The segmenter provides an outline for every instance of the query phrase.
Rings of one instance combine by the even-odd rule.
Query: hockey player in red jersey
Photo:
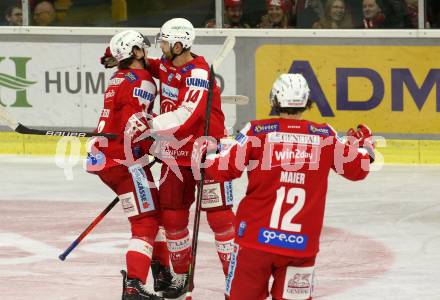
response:
[[[273,299],[292,299],[301,300],[312,299],[312,293],[315,259],[319,249],[319,239],[322,229],[329,171],[332,169],[349,180],[362,180],[367,176],[374,154],[371,139],[371,131],[365,125],[359,125],[357,131],[349,130],[348,143],[341,143],[335,132],[328,124],[318,124],[301,118],[302,112],[311,106],[308,84],[301,74],[283,74],[274,82],[270,97],[272,108],[281,117],[249,122],[236,138],[235,143],[221,153],[208,155],[206,162],[208,175],[219,181],[231,180],[240,177],[246,167],[249,181],[246,195],[239,205],[236,215],[236,238],[228,275],[226,292],[230,300],[255,300],[266,299],[269,295],[268,287],[270,276],[274,277],[271,293]]]
[[[162,27],[158,38],[163,54],[162,59],[148,59],[149,69],[153,76],[160,80],[160,114],[149,121],[150,132],[166,139],[155,142],[157,146],[155,155],[164,162],[162,166],[162,181],[159,189],[162,219],[164,224],[171,261],[175,274],[172,285],[163,293],[164,297],[174,299],[185,293],[188,287],[188,275],[190,263],[191,243],[188,229],[189,215],[189,209],[195,198],[195,189],[197,181],[191,170],[191,161],[194,145],[203,134],[209,82],[209,65],[203,57],[193,54],[190,50],[195,37],[195,32],[191,23],[187,19],[178,18],[167,21]],[[202,204],[202,210],[206,211],[208,222],[215,235],[217,251],[226,276],[233,247],[234,231],[233,225],[234,221],[232,191],[232,186],[230,182],[219,183],[208,179],[205,183]],[[217,84],[213,90],[213,95],[209,135],[218,141],[225,136],[224,117],[221,107],[220,90]],[[173,143],[166,137],[170,137],[177,142]]]
[[[123,300],[137,300],[164,299],[144,289],[150,265],[155,238],[158,231],[159,217],[158,194],[149,168],[142,165],[137,159],[142,156],[142,149],[148,148],[147,142],[133,142],[145,128],[147,114],[151,112],[156,93],[156,86],[150,74],[145,68],[144,58],[150,44],[141,34],[135,31],[129,30],[117,34],[111,39],[110,46],[111,51],[118,64],[118,69],[111,78],[105,93],[104,104],[98,126],[97,132],[112,133],[119,135],[115,140],[105,141],[97,139],[93,145],[88,157],[88,171],[97,174],[103,182],[113,190],[118,196],[131,225],[132,236],[126,254],[127,272],[121,271],[123,275]]]
[[[151,271],[152,269],[154,291],[160,292],[166,289],[171,283],[172,277],[170,268],[169,253],[167,247],[165,232],[161,221],[160,224],[159,229],[155,240],[151,263]],[[101,64],[106,68],[111,68],[115,67],[119,64],[116,59],[111,52],[110,47],[107,47],[105,53],[100,59]]]

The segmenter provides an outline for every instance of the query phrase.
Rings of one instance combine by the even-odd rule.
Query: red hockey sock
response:
[[[169,257],[170,257],[168,249],[166,240],[165,231],[163,227],[159,227],[159,228],[154,244],[153,256],[152,260],[158,260],[162,266],[166,266],[168,267],[170,266],[170,262]]]
[[[187,273],[189,270],[191,251],[191,242],[188,229],[187,228],[188,224],[189,212],[188,210],[166,210],[162,212],[162,219],[164,224],[166,235],[168,249],[172,266],[175,273],[180,274]]]
[[[217,250],[218,255],[221,262],[224,274],[227,275],[228,271],[231,254],[233,251],[234,239],[235,235],[233,223],[235,217],[231,209],[226,210],[216,211],[211,211],[207,212],[207,216],[208,222],[215,235],[215,242]]]
[[[173,233],[169,234],[168,231],[166,235],[167,237],[167,242],[168,248],[170,255],[171,262],[175,273],[180,274],[187,273],[189,270],[191,251],[191,242],[188,229],[184,229],[181,233]]]
[[[127,273],[129,278],[137,278],[145,285],[150,265],[153,251],[154,239],[157,233],[158,227],[157,219],[152,217],[147,217],[143,218],[131,220],[130,219],[132,235],[126,254]]]

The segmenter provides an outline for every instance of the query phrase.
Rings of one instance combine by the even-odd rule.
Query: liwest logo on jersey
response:
[[[254,125],[253,130],[254,134],[262,134],[272,132],[274,131],[278,131],[280,126],[279,127],[279,123],[272,123],[268,124],[260,124]]]
[[[178,97],[178,94],[179,90],[166,84],[162,84],[161,87],[161,95],[166,98],[172,100],[176,101]]]
[[[204,89],[208,89],[209,87],[209,81],[201,78],[193,77],[189,77],[187,78],[186,79],[186,83],[187,87],[195,87]]]
[[[317,127],[310,124],[308,127],[309,133],[311,133],[324,136],[329,136],[331,135],[331,131],[329,127],[327,126],[321,127]]]
[[[258,242],[267,245],[283,248],[294,250],[305,250],[307,245],[308,237],[305,235],[285,233],[270,229],[262,228],[261,227],[258,238]]]
[[[132,83],[138,80],[138,79],[137,75],[132,72],[127,72],[129,73],[125,74],[125,78],[131,83]]]
[[[147,91],[137,87],[133,89],[133,96],[136,97],[137,97],[150,102],[154,100],[155,99],[155,95]]]

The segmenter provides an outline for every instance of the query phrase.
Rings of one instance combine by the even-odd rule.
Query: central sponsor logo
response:
[[[287,233],[265,228],[261,228],[258,237],[258,242],[262,244],[283,248],[294,250],[305,250],[307,245],[308,237],[305,235]]]
[[[320,145],[320,137],[315,135],[303,134],[292,133],[282,132],[273,132],[268,134],[268,142],[271,143],[280,143],[297,144],[301,144]]]

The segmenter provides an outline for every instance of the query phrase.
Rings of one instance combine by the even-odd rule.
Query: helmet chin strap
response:
[[[184,51],[183,47],[181,53],[177,54],[173,51],[174,47],[175,43],[172,48],[171,46],[170,48],[170,52],[172,56],[171,58],[171,62],[172,61],[177,57],[183,54],[184,52]]]

